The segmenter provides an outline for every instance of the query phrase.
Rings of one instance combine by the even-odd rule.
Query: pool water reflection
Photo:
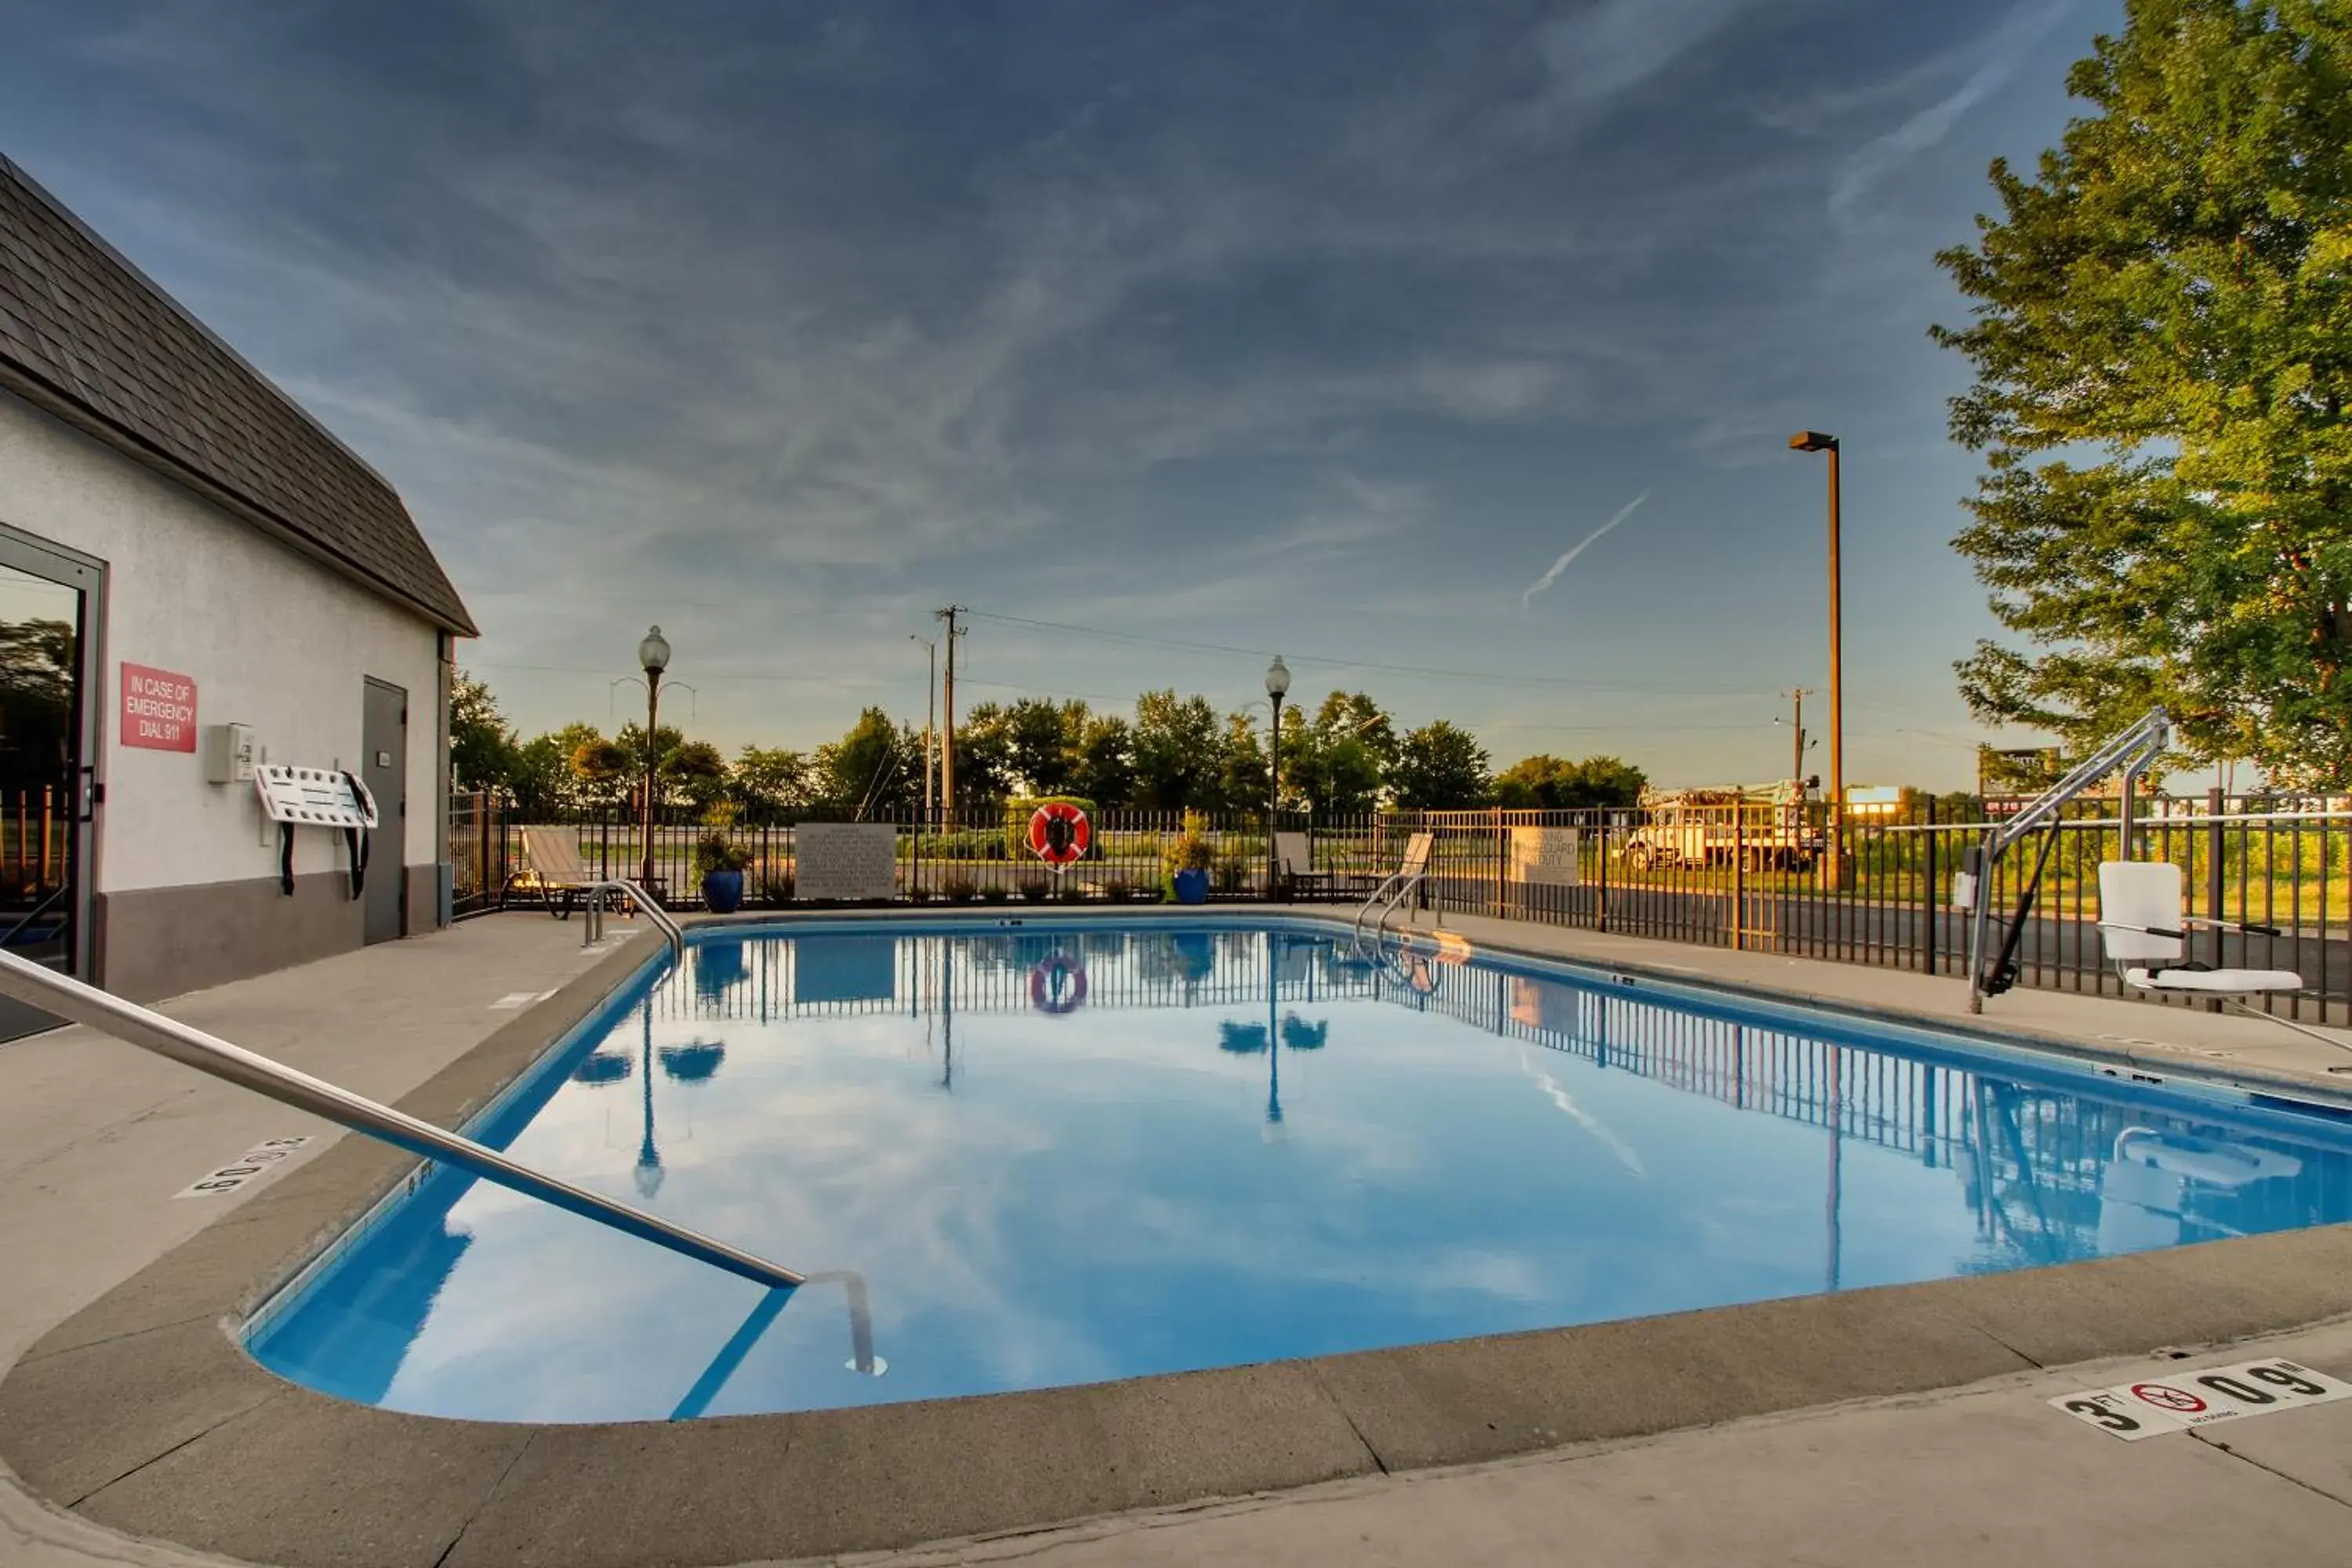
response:
[[[774,1293],[507,1192],[439,1173],[255,1330],[250,1344],[266,1365],[332,1394],[407,1411],[499,1419],[590,1420],[809,1408],[1024,1388],[1385,1346],[2049,1263],[2352,1217],[2352,1131],[2338,1121],[1877,1037],[1826,1016],[1802,1025],[1727,1002],[1696,1011],[1533,967],[1432,960],[1368,967],[1323,929],[1152,923],[984,930],[873,927],[704,938],[682,966],[633,986],[478,1134],[546,1170],[814,1274],[800,1291]]]

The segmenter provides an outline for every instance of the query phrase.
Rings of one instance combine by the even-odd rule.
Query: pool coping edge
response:
[[[2055,1267],[1125,1382],[844,1410],[665,1422],[541,1426],[412,1416],[344,1402],[283,1381],[254,1363],[233,1336],[247,1317],[415,1175],[419,1161],[361,1139],[345,1137],[50,1331],[0,1378],[0,1457],[35,1492],[111,1528],[248,1560],[285,1563],[632,1563],[647,1558],[710,1564],[897,1547],[1394,1469],[1456,1464],[1863,1398],[1924,1392],[2047,1365],[2241,1339],[2343,1316],[2352,1224]],[[463,1125],[659,957],[652,933],[641,933],[401,1099],[401,1109],[446,1126]],[[2043,1039],[1659,971],[1654,980],[2046,1050]],[[1479,942],[1481,951],[1585,970],[1640,974],[1640,966]],[[1330,915],[1262,906],[1183,910],[1187,918],[1338,920]],[[692,927],[839,921],[842,910],[694,922]],[[1007,918],[994,910],[921,918],[982,925]],[[2229,1075],[2167,1059],[2167,1070],[2228,1083]],[[2065,1041],[2062,1054],[2115,1060],[2115,1054]],[[1137,918],[1129,908],[1045,918]],[[748,1487],[717,1506],[710,1487]]]

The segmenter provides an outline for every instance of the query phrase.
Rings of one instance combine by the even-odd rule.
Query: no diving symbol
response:
[[[2137,1384],[2131,1386],[2131,1392],[2136,1398],[2159,1408],[2184,1414],[2196,1414],[2207,1409],[2206,1402],[2195,1394],[2169,1385],[2155,1384]]]

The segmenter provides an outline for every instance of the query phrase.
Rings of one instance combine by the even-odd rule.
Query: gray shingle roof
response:
[[[453,632],[478,635],[464,605],[391,485],[107,245],[5,156],[0,156],[0,385],[16,385],[63,418],[216,500]]]

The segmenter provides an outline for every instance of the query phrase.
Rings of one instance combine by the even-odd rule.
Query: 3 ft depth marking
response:
[[[2126,1441],[2352,1397],[2352,1384],[2287,1360],[2272,1358],[2222,1367],[2161,1375],[2122,1385],[2050,1398],[2047,1404]]]

